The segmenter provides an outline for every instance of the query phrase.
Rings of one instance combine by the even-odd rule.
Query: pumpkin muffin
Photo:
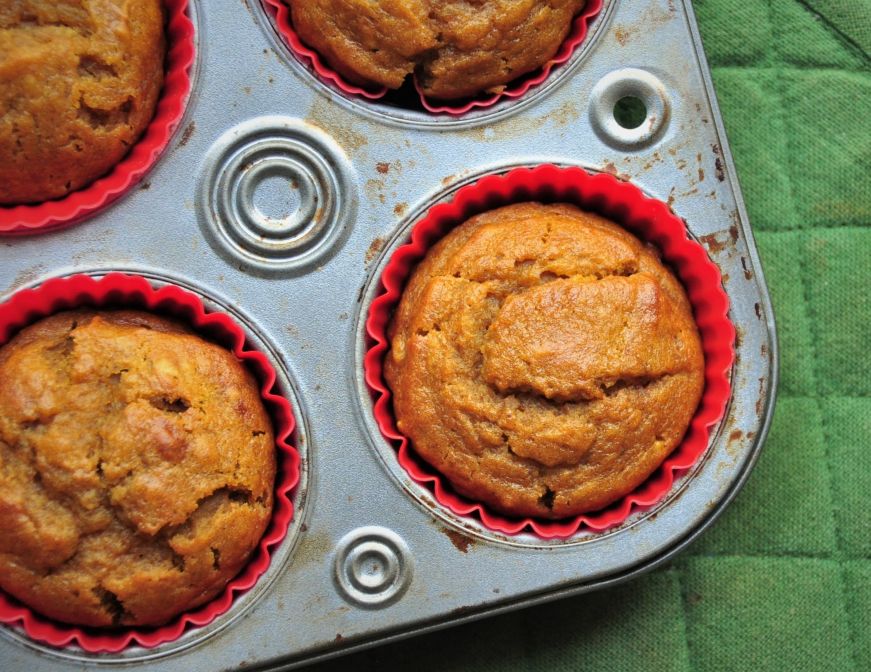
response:
[[[152,119],[163,82],[165,49],[164,22],[161,0],[20,0],[0,3],[0,191],[0,204],[32,203],[62,197],[102,176],[124,157]]]
[[[391,0],[387,2],[370,2],[363,0],[288,0],[295,29],[300,38],[323,56],[332,68],[354,83],[399,88],[409,74],[416,73],[423,92],[431,98],[453,99],[471,96],[503,85],[542,66],[554,56],[569,32],[573,19],[585,5],[585,0]]]
[[[160,624],[215,597],[239,571],[259,542],[271,516],[276,465],[272,427],[253,378],[230,352],[197,336],[173,321],[137,311],[70,311],[53,315],[25,329],[0,349],[0,565],[0,587],[43,615],[60,621],[89,626],[135,626]]]
[[[411,440],[414,451],[448,479],[459,493],[509,515],[561,518],[605,507],[638,487],[680,442],[700,400],[704,382],[704,363],[699,333],[684,289],[651,248],[614,223],[571,206],[522,203],[486,212],[460,225],[432,247],[410,277],[389,327],[390,348],[385,361],[385,377],[391,389],[398,428]]]

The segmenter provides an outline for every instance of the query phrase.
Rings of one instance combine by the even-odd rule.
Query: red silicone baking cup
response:
[[[529,531],[542,538],[567,538],[584,529],[600,532],[624,522],[629,515],[660,502],[670,491],[676,478],[691,468],[706,451],[711,430],[722,418],[731,393],[729,373],[733,364],[735,329],[728,317],[729,302],[718,270],[701,245],[687,237],[685,223],[662,202],[645,196],[637,187],[607,174],[590,174],[580,168],[543,165],[533,168],[519,168],[502,175],[491,175],[458,190],[451,201],[434,206],[412,229],[410,241],[395,250],[381,275],[382,293],[373,300],[365,325],[371,342],[364,359],[365,380],[373,395],[375,417],[383,436],[396,447],[398,461],[414,481],[430,489],[438,503],[458,515],[476,518],[488,529],[509,535]],[[532,518],[509,518],[456,493],[445,478],[415,454],[408,438],[397,429],[388,386],[383,377],[383,362],[388,349],[387,327],[409,276],[430,247],[454,227],[481,212],[522,201],[569,202],[612,219],[643,240],[657,245],[663,259],[676,271],[688,295],[701,336],[705,362],[705,386],[700,404],[681,443],[643,484],[607,508],[568,519],[554,521]]]
[[[483,98],[465,99],[451,103],[433,101],[426,99],[415,77],[414,85],[420,97],[421,104],[428,112],[436,114],[440,113],[458,116],[466,113],[473,109],[491,107],[501,100],[520,98],[533,88],[546,80],[554,68],[566,62],[586,38],[590,24],[602,9],[603,0],[588,0],[580,14],[575,17],[568,35],[553,58],[532,73],[522,76],[501,91]],[[285,43],[303,63],[309,64],[319,78],[328,82],[347,94],[373,100],[383,98],[389,92],[386,87],[365,88],[351,83],[327,64],[318,53],[304,44],[293,27],[290,9],[286,0],[263,0],[267,12],[272,18],[275,26]]]
[[[191,88],[190,70],[195,58],[194,26],[187,13],[189,0],[164,0],[167,18],[166,26],[167,44],[166,69],[163,87],[152,120],[128,154],[107,174],[88,185],[61,198],[34,204],[0,207],[0,234],[25,234],[60,228],[77,222],[119,198],[142,179],[167,146],[183,115]]]
[[[49,280],[35,288],[21,290],[0,306],[0,345],[5,343],[22,328],[44,317],[61,311],[83,307],[140,309],[174,317],[190,325],[201,335],[224,344],[256,375],[264,402],[274,423],[278,461],[273,512],[271,521],[247,565],[218,596],[203,606],[182,614],[166,625],[150,628],[127,628],[115,631],[101,631],[57,622],[37,614],[0,590],[0,623],[21,626],[31,639],[58,647],[76,645],[91,653],[120,651],[133,644],[148,648],[174,640],[191,628],[207,625],[230,608],[236,596],[250,589],[269,566],[272,552],[285,536],[293,515],[292,493],[299,480],[300,456],[291,443],[296,423],[290,402],[274,391],[277,378],[275,370],[264,354],[248,347],[243,329],[228,315],[220,312],[207,312],[198,296],[175,285],[166,285],[156,289],[143,277],[118,273],[112,273],[98,279],[84,274]]]

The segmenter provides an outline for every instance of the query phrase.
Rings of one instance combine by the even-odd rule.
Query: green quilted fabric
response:
[[[870,671],[871,659],[871,324],[871,0],[694,0],[694,4],[778,320],[781,355],[781,384],[773,428],[758,464],[744,490],[716,524],[672,564],[620,587],[521,611],[360,653],[311,668],[318,670],[490,671],[495,670],[766,671],[799,670]]]

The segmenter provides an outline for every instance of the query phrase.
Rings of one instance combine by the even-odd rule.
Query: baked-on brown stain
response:
[[[468,553],[469,548],[475,543],[473,539],[459,532],[445,528],[444,533],[456,548],[463,553]]]
[[[182,134],[179,144],[180,147],[184,147],[189,142],[193,135],[195,131],[196,127],[195,121],[191,121],[185,128]]]
[[[721,182],[725,181],[725,171],[722,159],[722,150],[718,144],[713,144],[712,147],[715,157],[715,172],[717,180]]]
[[[376,237],[370,244],[365,254],[365,262],[366,264],[370,263],[381,250],[385,243],[384,239],[380,237]]]
[[[629,176],[623,173],[620,173],[618,168],[613,162],[609,161],[605,161],[603,164],[603,171],[611,175],[617,179],[623,181],[628,181],[630,180]]]
[[[387,162],[380,162],[376,164],[376,169],[379,173],[383,174],[387,174],[389,172],[390,164]]]
[[[628,29],[623,26],[617,26],[615,30],[615,38],[618,43],[621,47],[626,45],[629,41],[634,29]]]
[[[684,290],[651,249],[616,224],[571,206],[524,203],[489,211],[462,224],[433,246],[411,276],[389,328],[390,349],[385,360],[385,377],[393,393],[398,428],[410,438],[416,452],[449,479],[458,492],[506,513],[559,518],[605,506],[638,486],[679,443],[700,399],[703,382],[703,359],[699,335]]]
[[[759,377],[758,380],[759,387],[758,396],[755,408],[756,408],[757,415],[761,416],[763,402],[766,383],[765,377]]]
[[[718,254],[727,248],[727,243],[719,239],[718,234],[707,234],[699,238],[703,245],[713,254]]]
[[[422,90],[430,97],[446,99],[466,97],[500,86],[543,65],[554,56],[568,34],[574,17],[585,6],[585,0],[494,0],[484,3],[461,0],[397,0],[393,2],[371,2],[367,0],[295,0],[290,4],[294,28],[302,40],[314,49],[338,72],[348,80],[359,84],[399,88],[408,76],[415,72]]]
[[[259,540],[271,516],[275,458],[272,428],[253,378],[231,353],[198,337],[179,324],[147,313],[74,311],[57,314],[28,327],[0,349],[0,556],[0,587],[49,618],[90,626],[159,624],[214,597],[241,570]]]
[[[61,197],[94,181],[122,159],[152,119],[163,81],[165,44],[161,0],[105,0],[101,3],[59,2],[44,0],[20,0],[0,3],[0,141],[0,204],[36,202]]]

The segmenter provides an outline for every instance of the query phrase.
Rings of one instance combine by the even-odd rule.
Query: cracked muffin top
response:
[[[54,315],[26,328],[0,349],[0,553],[0,587],[44,615],[62,621],[89,626],[156,625],[211,599],[238,573],[261,538],[271,516],[276,465],[272,428],[253,377],[231,353],[171,321],[139,311],[72,311]]]
[[[569,32],[573,18],[585,6],[585,0],[390,0],[379,2],[360,0],[288,0],[295,29],[300,38],[323,56],[332,68],[354,83],[399,88],[408,75],[415,73],[426,96],[439,99],[453,99],[471,96],[503,85],[542,66],[554,56]]]
[[[102,176],[122,159],[152,119],[163,81],[164,69],[164,23],[161,0],[18,0],[0,3],[0,190],[0,204],[32,203],[62,197]]]
[[[388,330],[390,345],[383,372],[392,392],[398,428],[411,440],[414,451],[448,479],[458,492],[506,514],[559,519],[604,507],[638,487],[680,442],[700,400],[704,381],[704,364],[700,338],[684,289],[651,248],[614,223],[571,206],[524,203],[485,212],[457,227],[430,249],[409,280]]]

